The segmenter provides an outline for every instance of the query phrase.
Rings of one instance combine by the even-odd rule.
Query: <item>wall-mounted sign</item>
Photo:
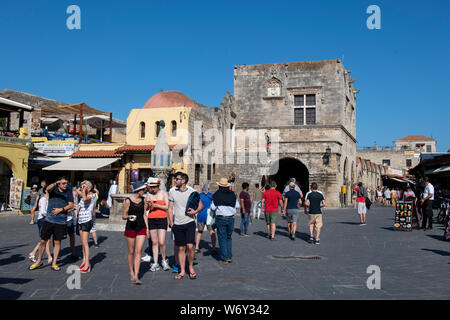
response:
[[[75,143],[35,143],[34,146],[37,150],[37,151],[45,154],[48,156],[68,156],[72,155],[75,151]]]

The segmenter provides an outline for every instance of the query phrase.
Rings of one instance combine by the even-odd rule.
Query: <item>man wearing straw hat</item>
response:
[[[221,178],[217,184],[219,188],[213,196],[213,200],[210,209],[211,211],[215,212],[215,221],[217,228],[217,232],[220,249],[220,258],[219,263],[224,264],[232,263],[232,234],[234,230],[234,216],[236,215],[236,211],[240,208],[239,202],[234,192],[230,188],[230,184],[227,178]]]

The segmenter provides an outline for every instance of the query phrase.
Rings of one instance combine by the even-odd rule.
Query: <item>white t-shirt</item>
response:
[[[174,187],[170,189],[168,198],[169,202],[173,202],[173,207],[174,225],[183,225],[192,222],[196,220],[186,214],[186,207],[189,197],[195,191],[191,186],[187,186],[186,190],[183,191]]]
[[[384,193],[386,199],[390,199],[391,197],[391,193],[389,189],[386,189]]]
[[[90,201],[85,203],[81,197],[80,198],[79,203],[78,222],[80,224],[88,222],[93,219],[93,214],[95,202],[95,198],[93,194],[88,196],[91,200]]]
[[[38,205],[39,205],[38,220],[44,218],[46,218],[45,217],[47,213],[48,201],[45,197],[40,197]]]
[[[433,194],[433,196],[428,200],[434,200],[434,187],[431,183],[428,183],[428,185],[426,185],[423,195],[423,198],[425,198],[429,196],[431,194]]]
[[[290,184],[286,185],[283,191],[283,193],[285,193],[289,192],[290,188],[289,185]],[[302,195],[301,189],[296,185],[295,186],[294,190],[298,192]]]

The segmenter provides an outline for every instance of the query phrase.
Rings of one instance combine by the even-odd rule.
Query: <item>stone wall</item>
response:
[[[381,165],[383,164],[383,160],[390,160],[390,167],[404,170],[408,170],[414,167],[419,163],[420,159],[419,154],[415,154],[414,151],[390,150],[357,150],[357,156],[361,158],[369,160],[374,163]],[[406,166],[406,162],[407,158],[411,160],[411,167]]]

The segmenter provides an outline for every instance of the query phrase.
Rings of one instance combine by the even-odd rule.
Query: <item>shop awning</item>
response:
[[[429,175],[432,174],[437,174],[445,172],[450,172],[450,166],[443,166],[438,168],[425,171],[425,174]]]
[[[111,164],[121,159],[122,158],[70,158],[59,163],[43,168],[43,170],[52,171],[109,171],[111,168]]]
[[[56,164],[62,161],[68,160],[69,158],[67,157],[63,158],[59,158],[40,156],[29,157],[29,162],[33,164],[40,165],[51,165]]]

